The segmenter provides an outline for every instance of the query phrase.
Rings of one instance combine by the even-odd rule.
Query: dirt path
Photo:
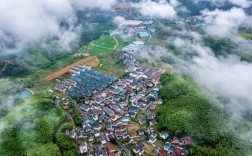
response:
[[[117,48],[119,44],[118,40],[114,37],[116,36],[112,36],[116,43],[116,44],[113,49],[115,50]]]
[[[61,69],[57,71],[47,75],[47,76],[42,79],[45,81],[49,81],[54,79],[68,72],[69,72],[69,71],[72,67],[77,66],[81,64],[82,64],[93,67],[97,67],[99,64],[99,59],[95,56],[89,56],[85,58],[76,62]]]

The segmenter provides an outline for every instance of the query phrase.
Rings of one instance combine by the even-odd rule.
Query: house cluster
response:
[[[115,156],[121,156],[121,152],[113,143],[109,142],[105,143],[102,145],[96,145],[96,146],[92,148],[88,147],[88,146],[87,142],[83,141],[81,141],[79,145],[80,154],[86,154],[88,156],[104,156],[108,155]]]
[[[112,35],[121,35],[123,37],[138,37],[140,39],[145,39],[150,37],[151,35],[148,26],[154,23],[152,20],[145,21],[141,20],[124,20],[123,22],[119,24],[119,26],[117,30],[111,32]]]
[[[125,8],[119,7],[121,8],[115,8],[113,12],[111,12],[115,14],[113,15],[124,17],[126,19],[137,19],[135,20],[140,19],[144,19],[145,17],[141,15],[141,14],[137,8],[133,7],[123,7]]]
[[[79,153],[91,156],[118,156],[123,155],[122,151],[128,156],[130,151],[137,155],[149,155],[145,151],[146,143],[154,148],[156,155],[161,156],[187,156],[188,152],[185,147],[193,142],[190,136],[186,136],[182,138],[175,137],[171,137],[168,130],[160,133],[155,130],[157,123],[155,112],[157,106],[163,104],[163,100],[158,98],[158,94],[160,87],[159,80],[163,71],[141,66],[140,60],[150,54],[154,56],[161,56],[166,52],[164,48],[150,46],[144,45],[143,40],[133,42],[133,43],[122,49],[123,53],[122,59],[126,69],[131,73],[122,79],[117,79],[113,77],[93,70],[89,67],[82,65],[76,66],[70,69],[71,77],[66,80],[61,82],[55,86],[55,90],[65,93],[72,97],[82,97],[82,100],[71,100],[76,107],[81,117],[81,125],[71,131],[66,131],[66,134],[79,141]],[[138,37],[143,38],[149,38],[148,26],[152,24],[153,20],[147,20],[143,22],[142,20],[125,20],[120,29],[124,34],[137,33]],[[145,138],[143,142],[133,138],[127,128],[128,123],[133,119],[141,127],[136,131],[137,135]],[[115,13],[130,16],[136,15],[142,17],[135,9],[130,8],[116,10]],[[155,144],[162,139],[163,146],[159,147]],[[139,112],[145,113],[137,119]],[[64,100],[63,105],[67,105],[69,101]],[[130,145],[130,149],[127,149],[126,145]],[[131,17],[125,19],[135,19]]]
[[[128,133],[126,127],[129,121],[136,116],[139,110],[144,110],[155,107],[156,104],[162,104],[162,100],[158,99],[159,84],[160,72],[156,70],[148,68],[139,68],[128,76],[122,79],[116,79],[110,76],[105,75],[92,70],[89,68],[72,68],[75,72],[71,78],[57,85],[56,90],[60,85],[69,86],[63,92],[74,97],[78,94],[86,98],[79,103],[75,102],[82,117],[82,126],[66,133],[71,137],[77,139],[85,139],[79,144],[80,153],[85,153],[88,155],[98,155],[98,153],[104,154],[104,151],[108,155],[120,155],[120,150],[114,148],[110,141],[114,139],[123,139],[127,142],[135,145],[137,143]],[[102,89],[96,87],[97,92],[91,96],[87,96],[83,92],[88,89],[91,93],[93,86],[102,86]],[[157,124],[156,120],[148,114],[147,119],[149,124],[153,126]],[[76,92],[72,95],[69,91]]]
[[[187,146],[191,144],[192,144],[192,139],[190,136],[186,136],[182,138],[179,138],[175,136],[174,137],[170,137],[169,133],[166,131],[160,133],[155,131],[150,128],[146,133],[143,129],[139,129],[137,132],[137,133],[139,136],[143,136],[147,135],[147,141],[150,145],[154,147],[155,151],[158,156],[186,156],[188,155],[188,151],[186,149]],[[138,142],[140,143],[135,144],[133,151],[135,153],[139,155],[143,155],[145,147],[145,146],[142,142]],[[155,141],[156,143],[158,139],[160,139],[164,142],[165,142],[162,148],[155,146]]]
[[[164,145],[163,149],[160,150],[161,154],[158,155],[167,156],[167,155],[171,156],[186,156],[188,155],[188,151],[186,149],[187,146],[191,144],[192,144],[192,138],[190,136],[186,136],[182,138],[179,139],[179,138],[175,136],[171,139],[173,140],[170,142],[167,141]],[[161,138],[165,140],[167,140],[169,138],[169,134],[166,132],[165,132],[161,134]]]
[[[158,57],[163,55],[166,53],[166,49],[162,47],[150,46],[144,45],[143,42],[139,41],[136,41],[131,44],[127,46],[122,49],[123,53],[122,59],[124,64],[129,71],[134,71],[140,67],[141,69],[141,65],[139,63],[141,59],[148,59],[149,56]]]

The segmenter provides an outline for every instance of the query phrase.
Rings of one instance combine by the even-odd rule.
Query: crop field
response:
[[[87,57],[76,62],[61,69],[57,71],[50,74],[43,78],[44,81],[49,81],[54,79],[68,72],[70,69],[71,68],[78,65],[82,64],[93,67],[97,67],[99,64],[99,59],[95,56],[91,56]]]

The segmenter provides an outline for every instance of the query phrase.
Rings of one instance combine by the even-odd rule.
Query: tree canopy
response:
[[[157,113],[156,113],[159,124],[158,125],[159,130],[166,130],[170,131],[174,135],[178,135],[178,131],[180,135],[191,135],[195,141],[193,145],[189,147],[191,155],[207,155],[211,156],[234,155],[234,153],[238,155],[244,155],[235,142],[236,141],[229,132],[225,131],[227,117],[224,111],[220,110],[218,106],[212,99],[201,93],[201,89],[188,78],[184,78],[176,75],[172,76],[164,74],[161,78],[161,82],[163,86],[160,90],[160,95],[164,100],[164,105],[158,109]]]

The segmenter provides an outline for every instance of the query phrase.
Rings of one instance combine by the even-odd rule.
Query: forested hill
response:
[[[246,150],[241,146],[240,141],[237,136],[226,130],[228,123],[227,115],[217,107],[217,105],[210,98],[205,95],[203,95],[201,89],[189,79],[176,76],[163,75],[161,79],[162,87],[160,92],[160,96],[164,99],[164,105],[157,111],[157,115],[159,123],[158,128],[161,130],[167,130],[174,135],[179,137],[183,137],[185,135],[191,135],[195,143],[189,147],[189,151],[190,155],[196,156],[235,156],[243,156],[247,155]]]

